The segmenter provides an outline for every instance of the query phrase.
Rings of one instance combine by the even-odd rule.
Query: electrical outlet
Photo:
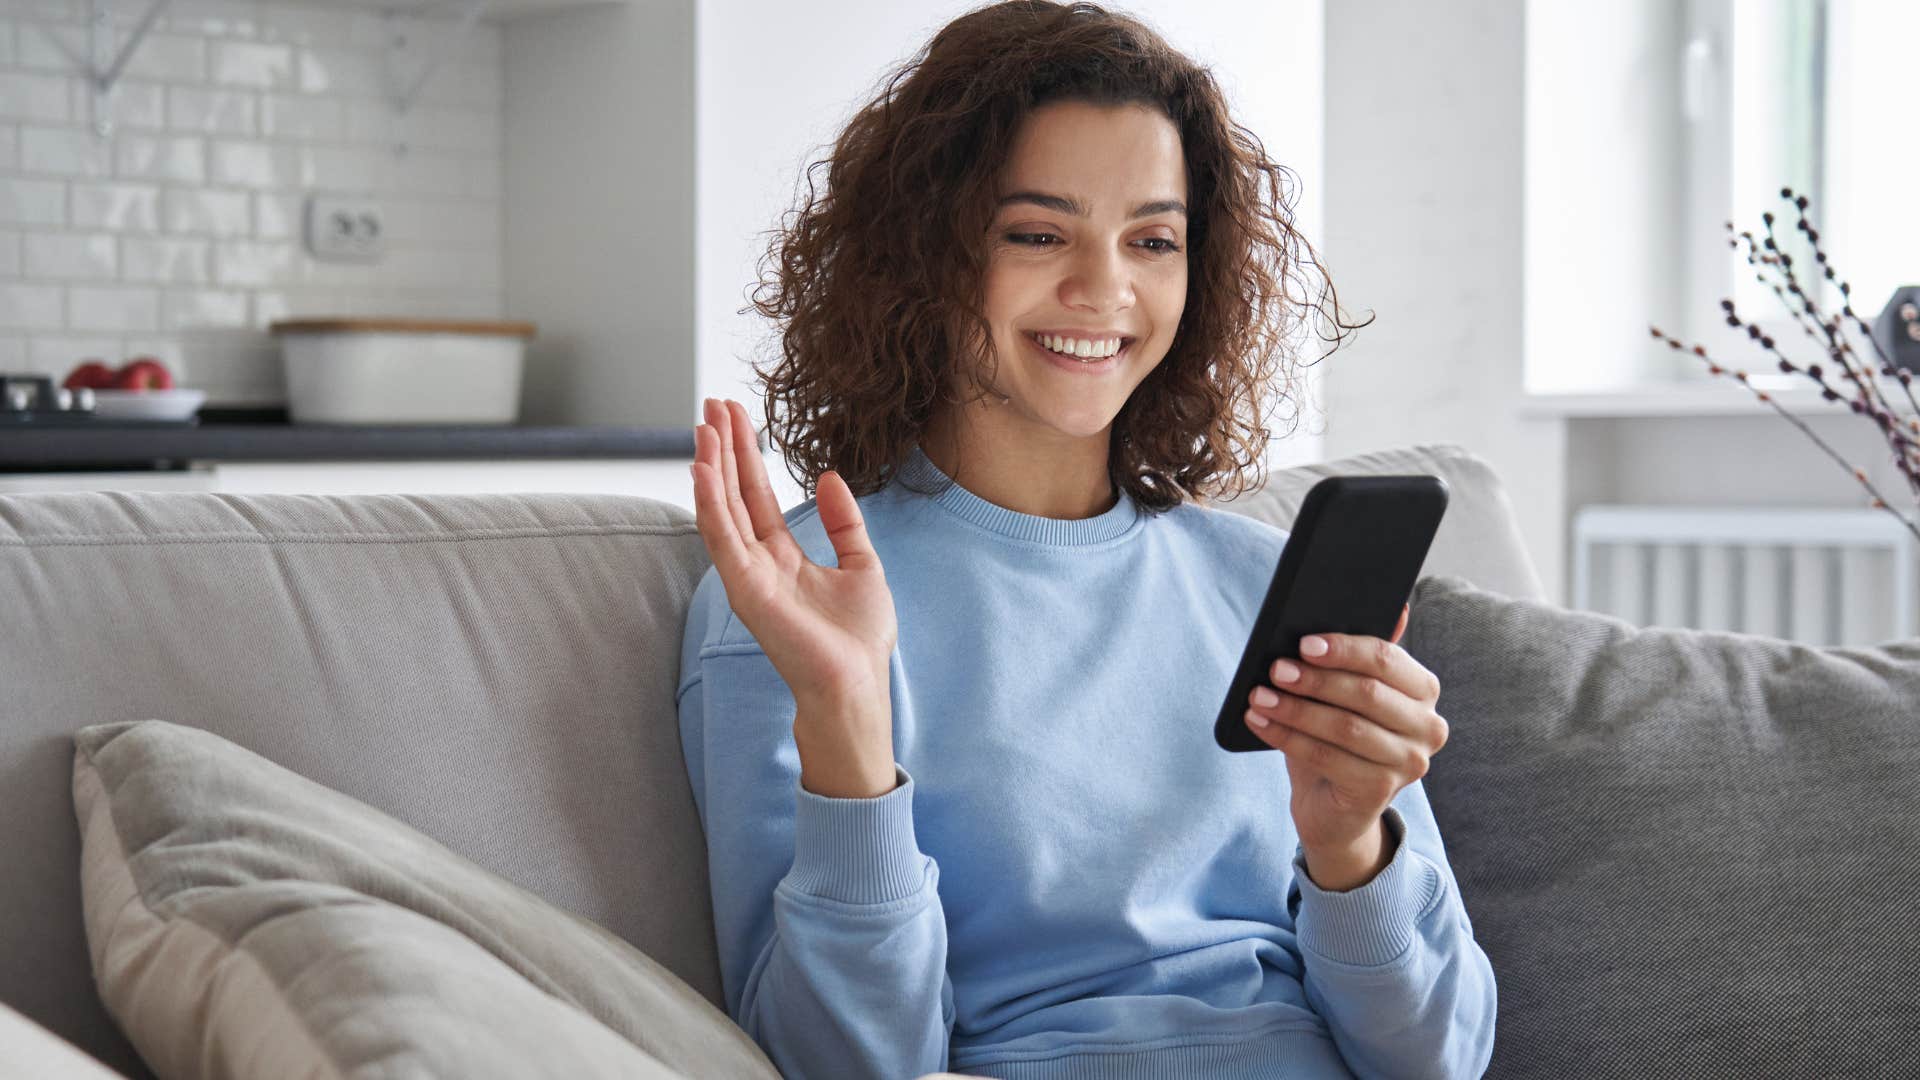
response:
[[[385,242],[383,222],[378,204],[368,200],[314,194],[308,198],[306,217],[306,239],[308,250],[315,259],[330,261],[375,262],[383,255]]]

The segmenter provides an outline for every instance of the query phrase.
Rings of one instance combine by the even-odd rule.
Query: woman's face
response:
[[[998,364],[991,386],[1011,399],[991,410],[1001,422],[1017,418],[1073,437],[1104,433],[1140,381],[1167,355],[1184,310],[1188,275],[1185,160],[1178,129],[1162,114],[1146,106],[1103,106],[1060,101],[1034,110],[1023,123],[999,180],[983,297]],[[1068,337],[1051,344],[1094,356],[1061,356],[1040,345],[1037,335]],[[1097,360],[1118,340],[1118,354]]]

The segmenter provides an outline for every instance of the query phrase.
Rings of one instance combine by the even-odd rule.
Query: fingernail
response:
[[[1269,721],[1255,712],[1249,711],[1246,715],[1247,722],[1256,728],[1264,728],[1268,725]]]
[[[1252,693],[1251,697],[1254,704],[1261,707],[1270,707],[1278,703],[1280,697],[1272,690],[1262,686],[1255,689]]]
[[[1316,657],[1324,655],[1328,650],[1328,644],[1325,639],[1317,635],[1303,637],[1300,644],[1300,650],[1303,656]]]
[[[1272,671],[1274,681],[1289,683],[1296,681],[1300,675],[1300,668],[1290,661],[1283,659],[1275,660]]]

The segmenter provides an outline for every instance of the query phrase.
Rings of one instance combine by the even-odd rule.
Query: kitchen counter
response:
[[[255,462],[400,461],[480,459],[617,458],[692,460],[694,449],[693,425],[669,427],[601,426],[437,425],[384,426],[288,424],[284,410],[203,410],[198,425],[104,426],[0,425],[0,472],[81,469],[182,469],[197,461]]]

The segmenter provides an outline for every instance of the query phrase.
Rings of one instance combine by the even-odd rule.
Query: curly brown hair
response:
[[[985,393],[979,368],[994,365],[982,295],[997,174],[1028,111],[1063,99],[1103,106],[1144,104],[1164,114],[1180,132],[1189,183],[1189,276],[1185,310],[1168,355],[1136,388],[1114,420],[1108,475],[1148,513],[1261,485],[1260,458],[1272,433],[1263,426],[1264,396],[1282,376],[1281,399],[1291,401],[1299,368],[1287,344],[1307,310],[1319,312],[1326,358],[1358,324],[1343,323],[1331,283],[1312,248],[1291,224],[1295,174],[1268,159],[1258,138],[1234,122],[1213,77],[1139,21],[1090,3],[1011,0],[967,12],[941,29],[921,51],[883,77],[884,90],[851,119],[827,156],[804,169],[806,194],[763,256],[751,307],[782,325],[779,363],[762,371],[769,436],[807,491],[834,470],[857,496],[883,488],[946,400],[947,377],[958,369]],[[1311,304],[1302,288],[1303,257],[1322,285]],[[813,173],[827,167],[827,190],[816,194]]]

